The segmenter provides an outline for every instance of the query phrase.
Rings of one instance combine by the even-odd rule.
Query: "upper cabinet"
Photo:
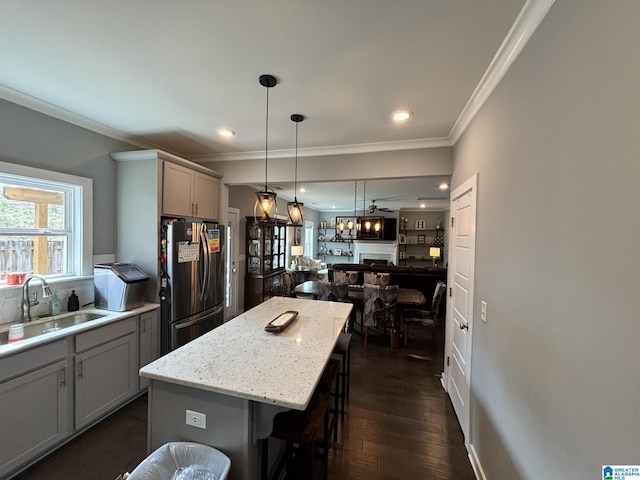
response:
[[[218,196],[220,192],[220,180],[215,177],[182,166],[175,163],[164,161],[164,173],[162,181],[162,215],[172,216],[200,218],[206,220],[219,220]]]
[[[199,218],[209,220],[219,220],[219,179],[172,162],[165,161],[163,175],[162,215]]]

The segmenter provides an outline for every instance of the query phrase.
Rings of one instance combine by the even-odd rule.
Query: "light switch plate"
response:
[[[481,304],[481,319],[485,324],[487,321],[487,303],[484,301],[482,301]]]

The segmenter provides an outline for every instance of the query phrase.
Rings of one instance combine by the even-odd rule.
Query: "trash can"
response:
[[[175,473],[178,478],[187,480],[226,480],[232,463],[227,456],[213,447],[201,444],[189,442],[171,442],[163,445],[153,452],[130,473],[127,480],[171,480]]]

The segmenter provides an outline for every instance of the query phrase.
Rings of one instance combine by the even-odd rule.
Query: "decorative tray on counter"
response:
[[[297,311],[286,311],[278,316],[270,322],[264,327],[265,331],[272,333],[279,333],[283,331],[296,320],[298,313]]]

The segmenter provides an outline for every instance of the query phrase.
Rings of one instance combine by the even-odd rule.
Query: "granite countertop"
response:
[[[22,325],[28,326],[48,322],[54,322],[58,320],[74,314],[91,313],[102,315],[102,317],[82,323],[63,328],[59,330],[39,335],[17,342],[0,345],[0,358],[17,353],[21,351],[70,336],[126,318],[159,308],[159,304],[151,303],[147,303],[141,307],[128,311],[119,312],[94,308],[81,309],[75,312],[64,312],[59,315],[35,319]],[[0,332],[6,332],[12,324],[0,325]]]
[[[352,305],[348,303],[326,302],[286,297],[273,297],[241,315],[142,368],[139,375],[152,379],[294,409],[302,410],[306,407],[350,313]],[[263,328],[273,319],[287,310],[299,311],[297,319],[281,333],[268,333]]]

